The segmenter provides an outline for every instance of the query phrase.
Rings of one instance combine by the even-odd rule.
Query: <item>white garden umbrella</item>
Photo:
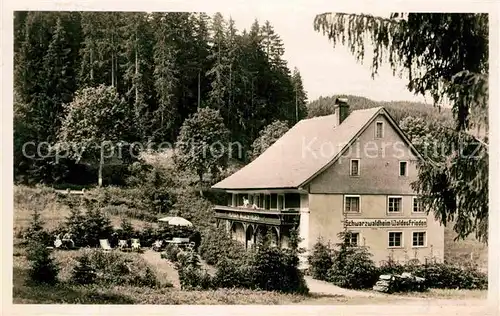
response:
[[[189,221],[184,218],[175,216],[173,217],[165,217],[158,220],[161,222],[162,222],[166,223],[170,225],[177,226],[193,226],[193,224]]]

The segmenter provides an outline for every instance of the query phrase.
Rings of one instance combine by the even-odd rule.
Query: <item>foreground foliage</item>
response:
[[[319,240],[309,258],[310,270],[314,278],[328,281],[342,287],[359,289],[364,288],[372,288],[380,275],[387,274],[395,274],[400,275],[405,271],[424,278],[426,287],[437,289],[488,289],[488,278],[486,273],[480,271],[477,266],[469,263],[461,265],[448,262],[441,263],[433,260],[423,263],[414,260],[410,260],[404,263],[396,262],[391,259],[376,267],[371,259],[368,249],[364,247],[350,247],[344,243],[339,243],[335,249],[331,249]],[[318,274],[319,271],[327,271],[327,274]]]

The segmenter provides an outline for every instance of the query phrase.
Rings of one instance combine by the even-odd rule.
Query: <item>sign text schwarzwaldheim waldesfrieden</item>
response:
[[[349,219],[345,220],[346,227],[375,227],[373,228],[382,227],[427,227],[427,219],[422,219]]]

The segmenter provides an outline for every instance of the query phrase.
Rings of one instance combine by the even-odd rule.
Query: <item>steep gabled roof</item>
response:
[[[212,186],[213,189],[225,189],[229,190],[291,188],[299,188],[311,180],[337,159],[380,113],[384,114],[388,117],[390,122],[415,152],[414,148],[387,112],[381,107],[353,111],[340,125],[335,127],[336,115],[317,117],[300,121],[257,158],[232,175]]]

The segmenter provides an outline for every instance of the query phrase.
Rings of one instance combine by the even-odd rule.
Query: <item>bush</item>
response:
[[[253,267],[247,264],[241,264],[241,262],[224,258],[222,258],[217,265],[217,270],[215,275],[212,281],[214,287],[219,288],[246,288],[250,289],[254,288],[254,282],[253,278],[254,274]]]
[[[53,285],[58,282],[57,277],[59,271],[59,267],[51,256],[50,251],[43,243],[37,242],[29,246],[27,258],[30,264],[29,273],[28,271],[29,278],[32,282],[39,283],[44,283]]]
[[[28,244],[34,244],[39,243],[46,246],[50,246],[50,240],[51,240],[50,236],[43,228],[44,223],[41,219],[40,213],[36,207],[32,214],[32,219],[30,225],[23,233],[23,237]]]
[[[353,247],[341,252],[336,250],[333,260],[334,262],[327,275],[328,280],[338,286],[345,288],[357,289],[370,288],[374,285],[378,277],[376,268],[373,262],[370,258],[370,254],[365,247]]]
[[[349,245],[347,236],[348,232],[344,231],[337,235],[342,242],[337,244],[337,248],[333,253],[333,266],[328,270],[327,277],[328,280],[338,286],[345,288],[357,289],[370,288],[374,285],[378,277],[377,270],[374,263],[370,257],[371,255],[366,247],[352,247]]]
[[[77,258],[77,265],[73,269],[71,276],[72,282],[83,285],[89,284],[93,284],[96,280],[97,275],[95,270],[93,268],[90,260],[88,254],[84,254]]]
[[[377,271],[378,275],[391,274],[401,274],[404,272],[412,272],[414,271],[414,267],[410,265],[406,266],[398,262],[393,260],[392,257],[388,257],[388,260],[383,261],[379,267],[378,266]]]
[[[91,250],[86,250],[80,258],[87,257],[89,262],[88,266],[96,273],[95,282],[108,285],[120,285],[125,284],[137,286],[142,286],[153,287],[158,285],[159,283],[155,274],[144,260],[143,258],[133,254],[118,252],[104,252],[97,249],[89,249]],[[77,271],[80,268],[74,267]],[[73,277],[75,277],[75,273],[73,273]]]
[[[145,247],[151,247],[156,240],[160,238],[158,238],[158,233],[153,227],[150,223],[146,223],[142,230],[142,231],[139,232],[139,237],[141,241],[141,244]]]
[[[180,251],[179,247],[175,245],[171,244],[168,244],[165,249],[166,259],[167,259],[172,262],[174,262],[174,263],[178,261],[178,255]]]
[[[193,223],[201,232],[212,230],[216,227],[216,221],[213,210],[213,204],[207,199],[198,195],[200,194],[192,191],[191,191],[189,187],[183,188],[176,193],[176,202],[173,207],[178,213],[177,215],[185,218]]]
[[[128,240],[131,238],[136,237],[136,232],[133,227],[129,219],[123,217],[121,221],[121,226],[119,230],[118,232],[117,230],[118,238],[124,240]]]
[[[221,258],[234,259],[239,259],[246,256],[246,252],[242,244],[230,238],[227,233],[221,229],[213,228],[203,233],[201,244],[199,249],[201,257],[210,265],[216,265]]]
[[[420,265],[416,267],[413,272],[415,275],[423,277],[426,279],[426,285],[431,288],[452,289],[487,289],[488,278],[486,274],[481,272],[474,266],[470,266],[460,267],[460,266],[448,263],[432,263],[427,265]]]
[[[187,267],[181,267],[179,270],[179,278],[181,286],[181,289],[186,290],[207,290],[212,288],[211,278],[207,271],[199,268],[189,266]]]
[[[95,247],[99,246],[99,239],[110,239],[113,232],[113,228],[110,221],[108,217],[104,216],[99,210],[95,209],[89,209],[83,217],[83,221],[81,224],[84,231],[83,239],[81,243],[86,246]]]
[[[190,290],[194,290],[198,289],[205,290],[212,288],[213,283],[211,277],[206,270],[202,270],[200,267],[200,261],[197,253],[192,250],[186,253],[179,253],[183,255],[178,256],[178,261],[176,265],[179,274],[179,278],[181,285],[182,289]]]
[[[302,273],[298,268],[299,260],[297,255],[288,249],[280,249],[276,247],[268,247],[260,245],[255,255],[255,259],[253,263],[254,280],[254,284],[257,288],[268,291],[274,291],[305,294],[309,291]]]
[[[332,254],[332,250],[329,244],[327,245],[323,244],[321,239],[319,238],[317,242],[314,246],[311,255],[308,257],[309,269],[312,277],[316,279],[323,280],[327,280],[327,274],[328,270],[332,267],[333,263]]]

